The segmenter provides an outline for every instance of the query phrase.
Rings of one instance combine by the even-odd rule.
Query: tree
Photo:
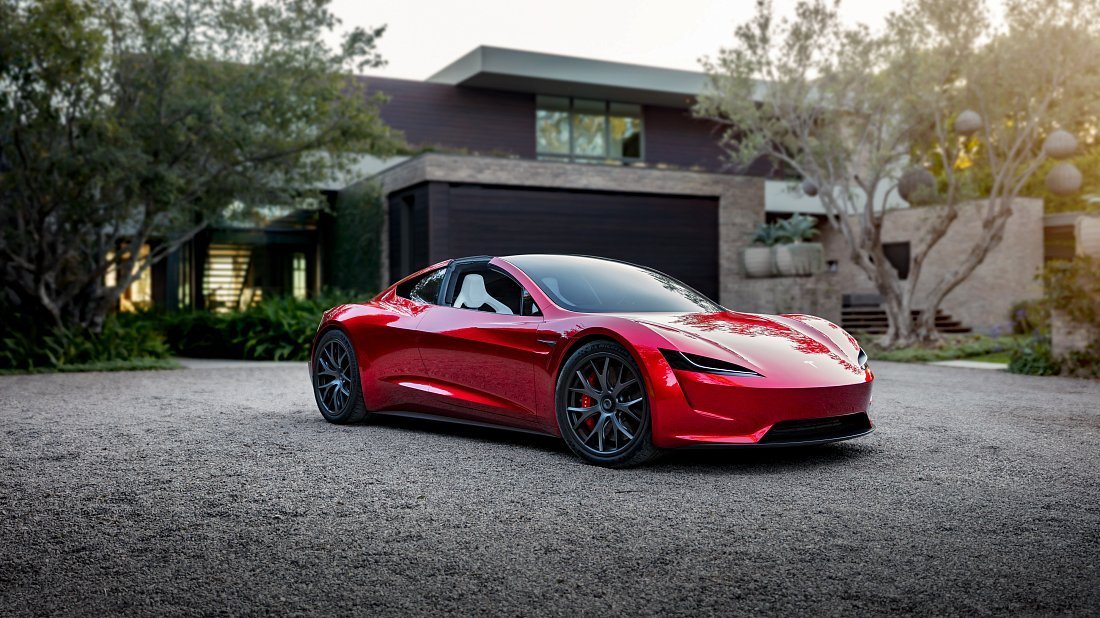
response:
[[[26,317],[39,317],[53,324],[97,329],[127,286],[146,269],[229,211],[262,204],[289,203],[309,196],[308,187],[345,168],[358,153],[385,153],[392,148],[391,134],[378,115],[379,97],[367,97],[363,82],[350,74],[355,70],[383,64],[374,47],[383,30],[355,28],[343,34],[336,49],[325,42],[341,26],[324,0],[168,0],[156,3],[137,0],[0,0],[0,256],[6,300]],[[115,286],[103,283],[109,270],[118,273]],[[137,249],[154,241],[147,256]]]
[[[830,225],[844,238],[853,262],[869,277],[882,297],[890,325],[882,343],[889,346],[935,341],[935,313],[945,297],[969,276],[1001,241],[1012,203],[1046,157],[1041,148],[1042,139],[1054,128],[1095,128],[1100,107],[1096,26],[1100,12],[1097,0],[1009,0],[1005,5],[1003,25],[991,23],[983,3],[952,0],[911,0],[889,17],[882,33],[862,25],[846,27],[837,16],[837,4],[817,0],[798,2],[793,19],[776,20],[769,0],[758,0],[754,18],[736,29],[734,45],[704,61],[710,80],[696,107],[695,114],[729,125],[721,141],[734,162],[746,163],[764,154],[816,185]],[[888,198],[912,167],[937,168],[939,190],[929,187],[910,196],[911,203],[936,202],[939,212],[913,245],[908,279],[902,281],[883,253],[881,233]],[[934,283],[921,300],[915,297],[924,262],[959,217],[959,202],[977,198],[981,207],[967,210],[980,218],[983,235],[950,273]],[[967,164],[979,155],[989,177],[988,190],[978,195]],[[964,109],[976,112],[982,122],[975,135],[956,132],[955,120]],[[918,321],[910,319],[913,309],[922,310]]]

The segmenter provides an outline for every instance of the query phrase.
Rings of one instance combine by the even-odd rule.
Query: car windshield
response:
[[[722,311],[721,307],[697,291],[662,273],[625,263],[589,257],[550,255],[525,255],[503,258],[527,274],[554,303],[568,310],[586,313],[685,312],[693,313]]]

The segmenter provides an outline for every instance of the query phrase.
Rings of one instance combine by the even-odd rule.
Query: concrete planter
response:
[[[1077,219],[1075,227],[1075,235],[1076,253],[1079,255],[1086,255],[1100,258],[1100,216],[1082,216]]]
[[[782,276],[808,276],[822,271],[824,266],[824,249],[822,243],[810,242],[804,242],[785,245],[779,245],[775,247],[775,262],[778,273]]]
[[[747,276],[751,278],[757,278],[770,277],[775,274],[774,265],[773,248],[764,246],[750,246],[743,249],[743,262]]]

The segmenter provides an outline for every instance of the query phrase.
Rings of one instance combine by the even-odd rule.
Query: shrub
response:
[[[1053,356],[1049,339],[1044,337],[1035,337],[1027,340],[1012,351],[1008,368],[1011,373],[1046,376],[1059,374],[1061,370],[1059,363]]]
[[[1094,333],[1100,333],[1100,258],[1088,256],[1077,256],[1072,260],[1056,260],[1047,263],[1041,275],[1046,293],[1045,302],[1050,309],[1061,311],[1072,323],[1085,326]],[[1059,360],[1064,371],[1068,374],[1080,376],[1100,376],[1100,338],[1100,334],[1095,336],[1085,349],[1069,353],[1066,357]]]
[[[164,334],[166,341],[173,353],[182,356],[201,358],[219,358],[240,359],[245,357],[243,351],[229,335],[231,314],[220,314],[203,311],[186,312],[152,315],[148,316]]]
[[[1018,335],[1048,335],[1050,331],[1050,322],[1051,318],[1049,304],[1042,299],[1017,302],[1011,309],[1011,320],[1014,333]]]
[[[0,369],[19,370],[64,370],[68,368],[95,368],[97,364],[109,369],[131,361],[168,358],[170,351],[156,325],[134,315],[109,315],[99,333],[75,327],[48,327],[30,320],[10,317],[4,320],[6,326],[5,333],[0,340]]]
[[[262,302],[230,317],[229,333],[235,345],[239,346],[245,358],[279,360],[308,360],[311,341],[323,313],[330,306],[314,300],[300,300],[289,298],[280,298]]]
[[[329,291],[319,297],[310,299],[269,298],[242,311],[221,314],[201,311],[172,314],[150,315],[149,319],[156,323],[163,333],[173,352],[181,356],[259,360],[307,360],[313,335],[324,311],[334,306],[359,299],[362,295]]]

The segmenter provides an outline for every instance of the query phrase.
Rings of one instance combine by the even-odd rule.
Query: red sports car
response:
[[[570,449],[587,462],[616,468],[648,462],[663,449],[723,446],[777,446],[822,443],[858,437],[873,430],[868,414],[873,377],[863,350],[852,336],[831,322],[807,315],[758,315],[727,310],[669,276],[647,268],[608,259],[560,255],[519,255],[506,257],[472,257],[439,263],[408,276],[366,303],[341,305],[326,312],[316,333],[310,358],[315,399],[325,420],[336,423],[359,421],[376,414],[422,417],[511,428],[562,437]]]

